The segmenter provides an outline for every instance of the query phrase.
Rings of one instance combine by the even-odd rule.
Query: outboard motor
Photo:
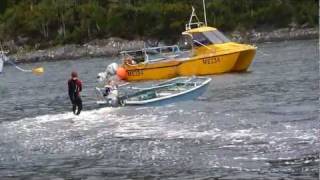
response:
[[[117,70],[118,68],[118,64],[116,63],[112,63],[108,65],[106,69],[107,74],[110,75],[116,75]]]
[[[118,67],[118,64],[116,63],[112,63],[108,65],[104,72],[102,72],[98,73],[97,78],[98,82],[102,83],[107,79],[112,76],[116,75]]]
[[[106,80],[107,74],[106,72],[100,72],[99,74],[98,72],[97,79],[99,83],[102,83]]]

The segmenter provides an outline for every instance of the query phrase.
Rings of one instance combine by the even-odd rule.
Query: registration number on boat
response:
[[[220,61],[220,57],[214,57],[210,58],[204,58],[203,60],[203,64],[213,64],[221,62]]]
[[[139,76],[143,75],[143,70],[129,70],[128,73],[129,76]]]

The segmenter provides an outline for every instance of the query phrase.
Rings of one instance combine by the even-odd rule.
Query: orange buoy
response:
[[[121,67],[119,67],[116,72],[117,76],[122,80],[126,80],[128,76],[127,70],[125,68]]]

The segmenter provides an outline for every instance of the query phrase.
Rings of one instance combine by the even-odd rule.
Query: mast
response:
[[[207,27],[207,22],[206,13],[205,0],[203,0],[203,6],[204,16],[205,24]]]

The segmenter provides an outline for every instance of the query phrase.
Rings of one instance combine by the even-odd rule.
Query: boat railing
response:
[[[188,30],[195,28],[198,28],[204,26],[204,23],[202,22],[193,22],[195,23],[191,23],[185,24],[185,29]]]
[[[135,61],[138,59],[139,59],[137,63],[145,62],[144,63],[151,61],[157,61],[166,59],[171,58],[177,57],[179,55],[180,51],[180,49],[178,45],[170,45],[172,46],[167,46],[151,47],[145,48],[138,50],[121,51],[120,54],[121,55],[126,59],[126,57],[130,57],[131,58]]]
[[[180,49],[178,45],[170,45],[172,46],[168,46],[154,47],[146,48],[146,54],[149,62],[150,61],[157,61],[166,59],[170,58],[174,58],[177,57],[180,52]]]
[[[147,50],[159,50],[158,54],[159,53],[163,53],[163,51],[167,49],[171,49],[171,52],[179,52],[180,50],[179,46],[177,45],[171,45],[169,46],[164,46],[152,47],[144,48],[137,50],[131,50],[121,51],[120,54],[122,55],[134,53],[141,52],[141,51],[144,52],[150,52]]]

